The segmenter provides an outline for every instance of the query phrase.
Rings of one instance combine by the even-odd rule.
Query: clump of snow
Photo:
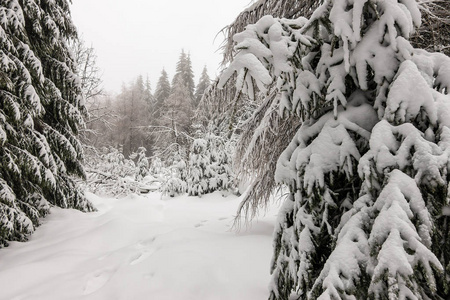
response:
[[[349,132],[354,132],[368,140],[370,136],[370,131],[377,121],[376,113],[370,104],[368,104],[368,99],[362,91],[356,91],[349,99],[348,106],[346,110],[340,107],[338,116],[335,120],[334,112],[330,112],[324,115],[318,120],[312,120],[304,123],[289,146],[282,154],[279,159],[275,176],[277,181],[287,183],[294,178],[297,171],[302,172],[303,187],[310,193],[315,183],[318,187],[323,187],[323,180],[324,174],[332,171],[341,170],[348,176],[352,176],[353,165],[359,160],[360,156],[359,152]]]
[[[423,109],[432,124],[436,124],[437,118],[437,113],[433,96],[432,91],[414,63],[410,60],[406,60],[401,64],[396,77],[390,89],[385,114],[386,119],[395,124],[408,122],[412,122]]]
[[[426,140],[420,131],[411,124],[407,123],[397,126],[393,126],[383,119],[373,128],[370,140],[370,149],[361,159],[358,167],[360,175],[370,185],[372,181],[371,162],[375,162],[376,173],[381,174],[392,169],[397,168],[403,170],[412,169],[416,171],[415,178],[418,183],[424,178],[426,183],[432,186],[437,183],[440,184],[446,182],[444,169],[447,167],[447,154],[435,144]]]

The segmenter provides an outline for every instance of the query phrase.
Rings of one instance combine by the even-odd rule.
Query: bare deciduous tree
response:
[[[80,78],[83,95],[85,99],[88,103],[95,97],[103,94],[102,81],[101,77],[100,70],[97,64],[97,56],[94,49],[92,45],[88,47],[80,36],[78,39],[72,41],[71,46],[72,51],[75,57],[74,57],[77,64],[77,73]]]

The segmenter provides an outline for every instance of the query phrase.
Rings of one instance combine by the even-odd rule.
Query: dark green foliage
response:
[[[0,177],[0,246],[7,245],[7,241],[17,240],[24,241],[39,223],[39,218],[45,216],[52,205],[89,211],[93,209],[73,180],[72,176],[84,177],[84,171],[81,164],[83,152],[77,137],[78,129],[83,125],[82,114],[84,107],[79,79],[75,74],[75,63],[67,44],[69,40],[76,37],[76,30],[70,18],[69,2],[65,0],[57,1],[25,1],[4,0],[0,2],[0,41]]]

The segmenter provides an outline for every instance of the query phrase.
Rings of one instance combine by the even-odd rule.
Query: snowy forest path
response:
[[[130,195],[122,199],[104,198],[91,194],[87,195],[97,208],[98,212],[85,214],[78,211],[53,208],[51,213],[27,243],[14,242],[8,247],[0,250],[0,282],[6,283],[0,291],[0,300],[53,299],[246,299],[267,298],[267,286],[270,279],[268,262],[271,257],[272,234],[277,206],[271,209],[250,227],[237,232],[231,230],[234,215],[241,199],[233,196],[224,197],[218,192],[201,198],[184,196],[160,200],[159,192],[141,196]]]

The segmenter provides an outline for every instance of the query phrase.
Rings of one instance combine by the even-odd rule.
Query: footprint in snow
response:
[[[143,278],[148,280],[151,279],[155,276],[155,273],[147,273],[149,274],[144,274]]]
[[[103,255],[97,259],[100,261],[105,260],[107,258],[112,254],[109,253],[104,255]]]
[[[135,265],[141,262],[152,255],[155,251],[156,250],[150,249],[143,249],[142,251],[135,254],[130,258],[129,263],[131,265]]]
[[[154,243],[156,239],[156,237],[151,237],[153,238],[147,238],[149,239],[142,240],[136,244],[135,243],[135,248],[137,249],[141,249],[145,248],[150,245]]]
[[[207,221],[208,223],[208,220],[203,220],[201,221],[199,221],[201,222],[196,224],[193,226],[197,228],[203,226],[204,226]]]
[[[152,247],[149,246],[156,240],[156,236],[152,238],[148,239],[140,242],[135,245],[135,249],[139,250],[138,251],[138,252],[131,256],[129,260],[129,265],[134,265],[144,260],[153,254],[153,253],[157,250]]]
[[[112,275],[114,271],[110,270],[99,270],[89,275],[88,278],[85,283],[84,290],[83,294],[86,295],[91,294],[95,292],[101,288],[108,282]]]

